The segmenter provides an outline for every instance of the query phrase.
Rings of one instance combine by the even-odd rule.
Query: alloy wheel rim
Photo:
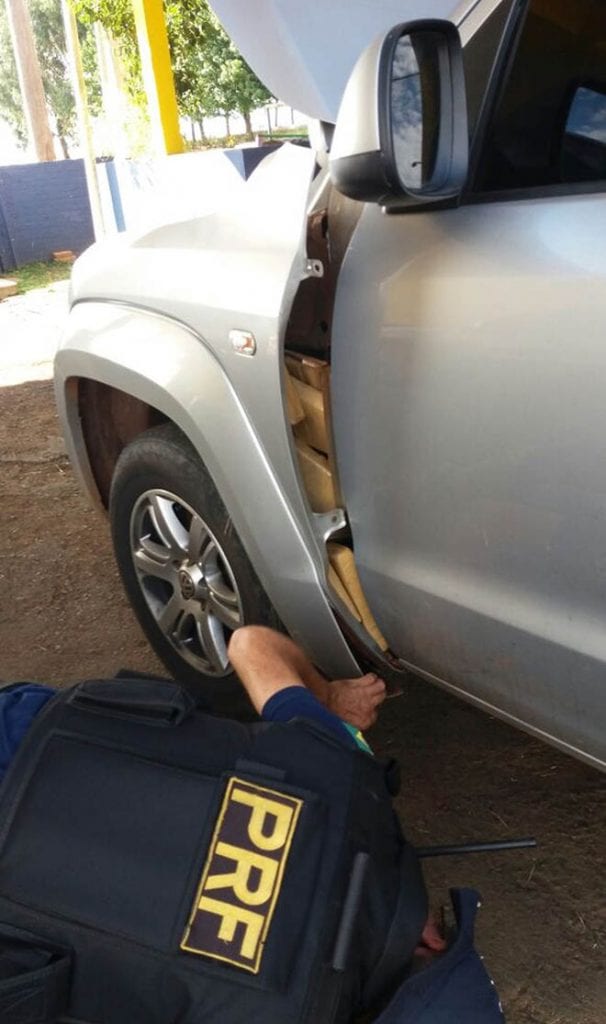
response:
[[[233,572],[221,545],[202,517],[178,496],[166,490],[152,489],[140,495],[131,513],[130,536],[131,552],[137,580],[150,612],[163,635],[184,661],[203,674],[220,677],[232,672],[226,650],[232,632],[243,624],[242,601]]]

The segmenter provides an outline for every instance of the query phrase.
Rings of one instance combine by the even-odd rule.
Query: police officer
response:
[[[503,1018],[493,985],[473,947],[473,923],[478,901],[473,891],[452,894],[459,929],[449,948],[431,918],[423,925],[426,902],[414,855],[394,825],[382,773],[361,731],[373,724],[386,686],[375,674],[328,683],[289,638],[261,627],[245,627],[232,634],[229,657],[265,726],[265,732],[200,715],[174,683],[96,680],[55,696],[52,689],[29,683],[0,690],[0,772],[20,749],[0,794],[0,1020],[39,1024],[74,1017],[110,1024],[135,1021],[158,1024],[245,1021],[272,1024],[285,1021],[344,1022],[359,1007],[371,1007],[375,1024],[502,1024]],[[337,900],[325,883],[353,841],[362,847]],[[184,891],[196,893],[185,934],[175,933]],[[181,854],[201,845],[206,858],[199,884],[200,866],[188,867]],[[77,844],[81,854],[68,875],[59,876],[64,857]],[[198,821],[207,792],[212,814],[202,838]],[[299,886],[306,886],[309,914],[293,904]],[[282,893],[281,887],[296,816],[302,810]],[[325,919],[332,929],[339,920],[336,942],[312,922]],[[298,948],[294,936],[295,918],[309,936]],[[329,899],[325,912],[318,895],[323,885]],[[320,807],[335,808],[331,824]],[[301,764],[301,754],[317,759],[317,764]],[[319,805],[309,787],[324,791]],[[216,775],[214,796],[205,779]],[[147,919],[143,910],[149,899],[153,917]],[[360,753],[344,758],[342,747]],[[158,851],[172,851],[164,864]]]
[[[256,711],[264,720],[285,722],[305,718],[318,722],[346,745],[355,746],[372,756],[372,751],[361,732],[376,723],[378,710],[385,697],[385,682],[373,673],[357,678],[328,682],[315,668],[299,647],[284,635],[263,627],[241,627],[232,636],[229,648],[230,659]],[[413,963],[402,963],[402,977],[407,979],[375,1024],[462,1024],[502,1024],[504,1017],[494,986],[473,946],[473,925],[479,901],[474,891],[451,893],[458,926],[458,933],[449,952],[445,953],[447,943],[430,915],[420,936]]]

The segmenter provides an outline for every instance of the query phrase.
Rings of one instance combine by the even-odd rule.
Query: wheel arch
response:
[[[324,670],[334,676],[356,674],[357,665],[324,592],[322,556],[310,525],[296,516],[243,406],[216,354],[197,335],[181,324],[145,311],[102,302],[82,302],[72,308],[68,329],[55,359],[55,382],[57,402],[70,458],[82,484],[97,503],[106,506],[113,467],[123,446],[148,427],[168,420],[175,424],[196,450],[217,488],[259,578],[289,632],[302,643]]]

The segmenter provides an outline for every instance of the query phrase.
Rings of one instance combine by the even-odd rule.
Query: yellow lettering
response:
[[[236,928],[239,923],[245,924],[245,931],[241,945],[240,954],[248,959],[254,959],[265,919],[263,915],[216,900],[203,896],[198,903],[198,910],[207,912],[218,916],[222,919],[218,934],[218,938],[226,942],[233,942]]]
[[[259,905],[268,901],[272,894],[278,870],[279,863],[265,856],[222,842],[217,842],[215,854],[236,861],[236,868],[233,872],[215,875],[208,877],[204,886],[205,890],[212,890],[224,888],[231,888],[238,899],[243,903],[249,905]],[[254,869],[259,872],[257,884],[254,889],[250,887],[250,876]]]
[[[252,809],[248,827],[248,833],[251,840],[257,848],[267,851],[279,850],[286,843],[294,813],[294,808],[251,792],[234,787],[231,795],[231,799],[248,806]],[[267,822],[274,818],[272,830],[267,834],[265,830]]]

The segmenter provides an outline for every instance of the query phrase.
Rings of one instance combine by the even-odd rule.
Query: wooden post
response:
[[[51,161],[55,159],[54,143],[48,120],[48,114],[40,67],[36,50],[31,19],[25,0],[5,0],[11,37],[29,137],[39,161]]]
[[[183,152],[184,146],[180,130],[178,109],[164,12],[162,0],[133,0],[134,15],[142,66],[143,78],[148,101],[154,144],[159,153],[173,154]]]

